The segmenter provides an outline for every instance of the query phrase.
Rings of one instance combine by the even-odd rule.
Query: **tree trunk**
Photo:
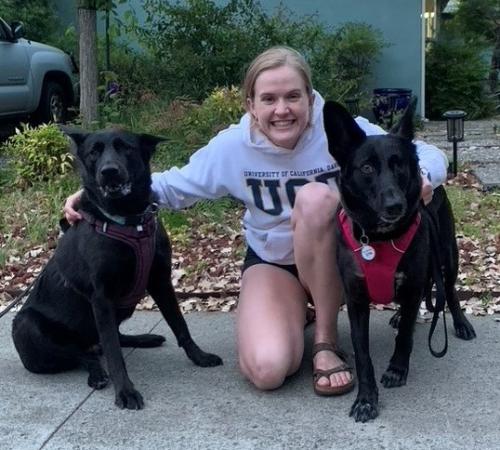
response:
[[[97,49],[96,10],[92,9],[78,8],[79,38],[80,74],[80,111],[83,127],[87,128],[98,120],[98,104],[97,85],[98,81],[97,60]]]

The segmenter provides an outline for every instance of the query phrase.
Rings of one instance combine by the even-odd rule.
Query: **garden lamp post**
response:
[[[457,142],[464,141],[464,119],[466,115],[465,111],[455,110],[450,111],[446,111],[443,116],[447,121],[447,138],[448,142],[453,142],[453,175],[456,176],[457,174]]]
[[[345,104],[346,108],[353,117],[359,115],[359,99],[354,97],[352,98],[348,98],[345,100]]]

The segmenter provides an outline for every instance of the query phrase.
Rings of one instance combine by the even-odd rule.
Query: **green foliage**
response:
[[[458,9],[453,21],[457,28],[465,37],[466,41],[478,46],[482,46],[491,51],[489,78],[489,86],[492,93],[497,91],[499,73],[500,73],[500,0],[468,0],[459,2]]]
[[[34,128],[24,124],[22,130],[16,129],[16,134],[8,139],[5,145],[5,151],[9,159],[9,164],[13,169],[17,185],[25,187],[39,181],[46,181],[66,176],[71,171],[73,157],[69,152],[70,145],[68,140],[55,124],[45,124]]]
[[[489,235],[499,235],[500,231],[500,193],[495,191],[486,195],[482,192],[472,189],[465,189],[459,186],[446,186],[447,194],[452,205],[457,229],[463,235],[477,239],[481,239]]]
[[[46,248],[55,242],[59,228],[58,223],[62,215],[61,208],[67,196],[78,189],[79,181],[77,176],[71,176],[46,182],[36,183],[24,190],[16,189],[14,185],[3,188],[0,197],[0,235],[4,240],[0,239],[0,268],[4,265],[9,256],[21,256],[36,245],[43,244]],[[4,169],[0,169],[1,174]]]
[[[316,89],[326,97],[340,101],[354,95],[360,97],[364,82],[371,76],[371,68],[385,44],[380,32],[367,24],[347,23],[330,33],[327,29],[318,30],[314,45],[307,38],[299,48],[308,58],[313,74],[313,83]],[[312,50],[307,49],[310,44],[315,46]]]
[[[243,107],[242,94],[238,88],[234,86],[230,88],[217,88],[204,100],[202,104],[193,108],[180,123],[183,134],[186,140],[189,145],[200,146],[205,144],[214,135],[231,124],[239,121],[244,111]]]
[[[75,58],[75,61],[78,61],[78,35],[74,26],[70,26],[64,30],[62,34],[58,33],[57,35],[53,36],[48,40],[43,41],[62,50],[71,55]]]
[[[167,112],[163,117],[163,123],[168,124],[166,128],[158,128],[153,132],[168,136],[169,140],[168,144],[159,147],[154,162],[162,167],[167,167],[183,165],[187,162],[192,153],[204,145],[218,132],[232,124],[238,122],[244,111],[242,104],[242,98],[240,90],[234,86],[230,88],[216,88],[200,105],[180,100],[173,102]]]
[[[0,0],[0,16],[8,23],[15,21],[19,21],[23,22],[26,37],[32,40],[38,41],[46,43],[51,41],[56,34],[58,29],[58,19],[50,0]]]
[[[128,16],[128,30],[135,33],[147,52],[154,60],[154,73],[149,81],[154,80],[157,88],[168,92],[170,98],[185,96],[200,101],[217,86],[239,85],[242,80],[245,68],[257,54],[274,45],[288,45],[295,48],[306,56],[312,68],[315,87],[325,96],[338,99],[358,92],[369,73],[370,66],[374,62],[384,45],[380,33],[367,25],[359,24],[348,24],[334,30],[319,22],[318,16],[294,17],[291,12],[282,5],[272,14],[266,14],[257,0],[231,0],[222,5],[211,0],[195,0],[177,1],[147,0],[143,3],[146,14],[144,26],[140,26],[133,14]]]
[[[486,62],[481,58],[481,54],[477,47],[465,44],[463,39],[450,33],[442,33],[439,39],[433,43],[427,55],[426,64],[426,116],[432,119],[441,119],[444,112],[448,110],[460,109],[466,111],[469,119],[475,119],[491,115],[493,106],[491,99],[486,91],[485,77],[488,71]]]
[[[498,38],[498,34],[500,31],[500,2],[497,0],[468,0],[459,2],[458,8],[454,19],[463,31],[467,34],[470,39],[482,40],[491,44],[494,44]]]

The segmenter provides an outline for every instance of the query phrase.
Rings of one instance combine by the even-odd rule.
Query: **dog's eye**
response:
[[[99,143],[95,143],[91,148],[89,152],[89,155],[92,157],[98,157],[104,148],[104,146],[102,143],[98,142]]]
[[[360,169],[363,174],[369,174],[373,173],[374,170],[372,166],[368,164],[363,164]]]

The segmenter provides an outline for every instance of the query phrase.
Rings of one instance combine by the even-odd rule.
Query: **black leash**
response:
[[[39,274],[30,284],[30,285],[26,287],[24,291],[18,295],[15,299],[10,302],[5,309],[0,312],[0,318],[2,318],[9,311],[17,305],[24,297],[28,295],[31,289],[38,278]],[[44,271],[42,269],[42,271],[40,274]]]
[[[426,307],[433,315],[428,337],[428,344],[431,354],[435,357],[441,358],[446,354],[448,347],[448,335],[447,330],[445,309],[446,305],[446,296],[444,284],[440,252],[441,247],[438,235],[438,226],[431,212],[424,206],[421,211],[427,215],[429,226],[431,242],[431,249],[432,281],[426,293]],[[444,336],[445,343],[442,350],[438,352],[433,349],[432,344],[432,339],[441,311],[443,316]],[[432,286],[436,284],[436,301],[434,306],[431,301],[432,291]]]

